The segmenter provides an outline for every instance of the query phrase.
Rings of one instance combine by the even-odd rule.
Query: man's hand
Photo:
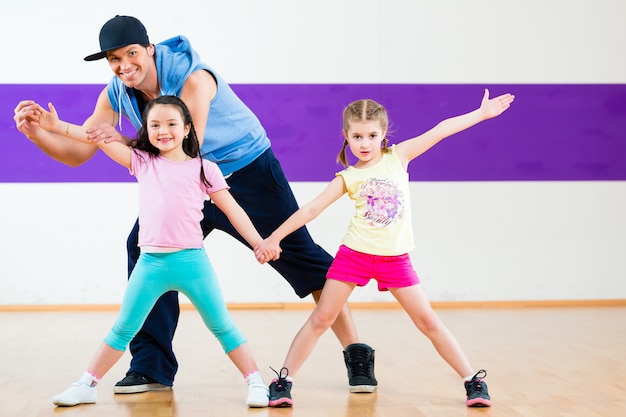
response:
[[[86,131],[88,138],[91,142],[96,143],[101,142],[108,143],[116,141],[126,144],[128,144],[128,140],[122,134],[117,131],[115,127],[104,123],[88,128]]]

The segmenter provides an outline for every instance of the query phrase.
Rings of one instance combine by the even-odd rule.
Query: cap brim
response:
[[[101,59],[106,57],[106,51],[102,51],[104,52],[99,52],[88,56],[83,59],[86,61],[93,61]]]

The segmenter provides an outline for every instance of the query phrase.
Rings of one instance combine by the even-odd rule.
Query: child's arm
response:
[[[505,94],[489,100],[489,92],[486,88],[481,102],[481,106],[475,110],[465,114],[443,120],[433,128],[418,136],[404,141],[396,145],[398,155],[405,166],[412,160],[420,155],[445,138],[464,130],[481,122],[499,115],[509,108],[515,97],[510,94]]]
[[[210,198],[221,211],[226,215],[233,226],[254,250],[263,240],[247,214],[243,209],[236,201],[228,190],[225,189],[210,193]],[[258,258],[261,263],[270,260],[275,260],[279,258],[280,250],[267,252],[267,258]]]
[[[255,249],[255,254],[260,262],[265,250],[280,251],[280,241],[293,232],[317,217],[322,211],[341,197],[346,191],[344,181],[342,177],[336,176],[329,184],[317,197],[302,207],[294,213],[284,222],[267,238]]]
[[[117,141],[106,143],[102,141],[97,143],[98,147],[113,160],[123,166],[130,169],[131,167],[131,155],[132,149],[127,145],[123,143]]]
[[[103,137],[97,141],[93,141],[90,134],[86,133],[82,126],[77,126],[60,120],[56,109],[52,103],[49,103],[49,112],[39,106],[39,123],[42,128],[49,131],[54,132],[64,131],[65,136],[78,142],[95,145],[105,152],[112,159],[125,167],[130,168],[131,164],[131,149],[127,143],[130,143],[128,139],[124,137],[110,123],[99,123],[86,131],[92,132],[94,131],[106,133],[108,140]],[[92,122],[94,118],[92,115],[85,123],[86,125]]]
[[[94,112],[82,125],[75,125],[61,120],[56,109],[52,103],[48,103],[48,110],[37,104],[37,109],[38,125],[43,129],[61,136],[67,137],[81,143],[93,145],[101,141],[109,142],[114,141],[119,141],[128,145],[133,140],[124,136],[114,128],[119,116],[110,106],[105,89],[98,98]]]

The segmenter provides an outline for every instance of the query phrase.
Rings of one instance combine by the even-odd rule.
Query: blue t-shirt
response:
[[[223,175],[227,175],[248,165],[271,146],[265,130],[256,116],[235,93],[229,85],[211,68],[200,60],[199,56],[184,36],[177,36],[155,45],[155,59],[161,95],[174,95],[180,97],[183,86],[188,77],[197,70],[208,70],[217,81],[217,92],[211,103],[201,151],[203,158],[218,164]],[[138,131],[141,126],[141,111],[134,89],[126,87],[119,78],[115,77],[108,84],[108,97],[113,110],[124,115]]]

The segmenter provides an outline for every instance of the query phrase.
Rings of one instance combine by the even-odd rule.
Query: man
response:
[[[77,166],[89,160],[97,150],[97,146],[71,139],[88,137],[92,141],[130,141],[115,129],[123,114],[139,130],[144,104],[161,95],[177,95],[184,101],[191,112],[201,145],[203,157],[217,163],[227,179],[231,193],[248,214],[261,234],[267,236],[299,207],[278,161],[271,150],[271,144],[261,123],[224,80],[199,58],[185,37],[178,36],[155,45],[150,43],[145,26],[134,17],[118,15],[106,22],[99,33],[101,51],[84,58],[88,61],[106,58],[115,76],[100,93],[93,112],[80,127],[57,119],[54,128],[38,126],[38,116],[44,110],[35,102],[28,100],[20,102],[16,108],[14,118],[17,128],[49,156],[70,166]],[[129,346],[133,359],[126,377],[115,385],[114,393],[134,393],[171,388],[178,365],[172,349],[172,340],[179,317],[178,292],[169,292],[159,299],[141,331]],[[326,272],[333,258],[313,241],[304,226],[284,240],[280,259],[269,263],[289,282],[300,298],[312,294],[316,303],[324,283]],[[377,385],[374,373],[374,351],[368,345],[359,343],[347,303],[332,328],[343,347],[351,392],[373,392]],[[208,201],[205,205],[202,226],[205,238],[213,229],[222,230],[247,245],[221,212]],[[127,242],[129,276],[139,255],[137,244],[138,226],[136,222]]]

